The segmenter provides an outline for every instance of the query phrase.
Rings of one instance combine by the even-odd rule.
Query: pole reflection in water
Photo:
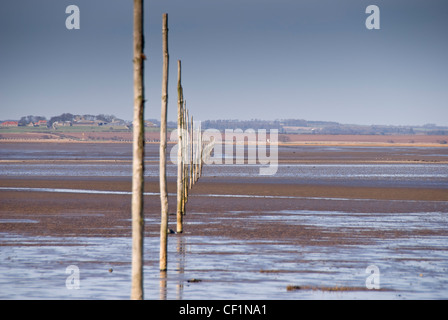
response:
[[[177,235],[176,250],[176,267],[175,271],[178,276],[172,279],[177,279],[176,290],[176,299],[179,300],[183,299],[184,280],[184,276],[186,257],[186,244],[184,236],[180,234]],[[159,300],[168,300],[168,271],[160,271],[159,278]]]
[[[178,283],[176,287],[176,299],[178,300],[182,300],[183,296],[183,285],[184,279],[185,261],[185,257],[186,249],[185,240],[184,236],[180,235],[177,238],[177,243],[176,247],[177,255],[177,266],[176,270],[178,273]]]
[[[162,300],[166,300],[167,298],[167,271],[160,271],[160,276],[159,295],[159,299]]]

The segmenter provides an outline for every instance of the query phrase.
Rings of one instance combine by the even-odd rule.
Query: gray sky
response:
[[[363,124],[420,125],[430,123],[448,126],[448,42],[446,37],[448,29],[448,2],[444,0],[233,0],[160,0],[145,2],[146,70],[146,118],[160,118],[162,56],[161,29],[162,13],[169,13],[170,84],[168,120],[175,120],[177,109],[177,60],[182,59],[184,92],[188,107],[196,119],[278,119],[293,118]],[[43,115],[48,118],[66,112],[77,114],[112,114],[128,120],[132,119],[132,0],[1,0],[0,5],[0,119],[17,119],[25,115]],[[365,27],[366,7],[372,3],[380,8],[380,30],[369,30]],[[80,8],[80,30],[69,30],[65,28],[66,7],[73,4]]]

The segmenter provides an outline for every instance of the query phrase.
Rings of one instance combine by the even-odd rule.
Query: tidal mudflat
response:
[[[248,165],[210,165],[204,167],[203,175],[190,194],[183,234],[170,234],[168,270],[165,274],[158,271],[160,204],[158,193],[157,145],[148,144],[145,196],[145,299],[448,299],[448,148],[415,148],[320,146],[288,146],[279,148],[279,166],[276,176],[258,177],[258,166]],[[129,144],[101,144],[1,143],[0,155],[0,299],[128,299],[130,292],[131,248],[130,175],[131,148]],[[175,165],[169,164],[170,213],[175,210]],[[70,284],[70,265],[79,269],[79,288],[71,289]],[[369,280],[377,283],[379,288],[368,289]],[[379,274],[371,274],[369,266],[376,266]],[[172,214],[170,224],[174,230],[175,218]]]

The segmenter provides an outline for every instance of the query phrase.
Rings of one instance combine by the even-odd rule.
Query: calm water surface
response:
[[[298,246],[286,241],[240,241],[217,237],[200,237],[185,234],[169,236],[169,269],[166,275],[158,273],[158,235],[147,237],[145,241],[145,294],[147,299],[441,299],[448,298],[448,238],[437,236],[376,240],[364,245],[329,246],[325,245]],[[0,299],[128,299],[130,290],[131,238],[80,238],[26,237],[0,233],[0,240],[3,246],[0,252]],[[446,212],[414,213],[404,216],[400,214],[380,214],[376,215],[342,212],[285,211],[271,213],[262,218],[268,223],[270,219],[281,219],[287,222],[315,226],[338,226],[346,229],[347,234],[367,228],[391,230],[401,230],[404,222],[411,227],[448,228]],[[285,289],[289,285],[364,287],[367,279],[366,267],[376,265],[380,271],[379,284],[384,291],[373,290],[346,292],[299,291],[289,292]],[[70,289],[66,288],[66,267],[76,265],[80,271],[80,289]],[[157,224],[155,220],[147,219],[146,224]],[[190,279],[201,279],[200,283],[191,283]]]

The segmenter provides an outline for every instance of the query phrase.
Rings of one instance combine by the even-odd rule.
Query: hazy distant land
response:
[[[448,146],[448,127],[427,124],[422,126],[394,126],[341,124],[336,122],[320,121],[309,121],[298,119],[275,120],[271,121],[253,119],[255,120],[209,120],[201,121],[201,130],[216,129],[223,133],[228,129],[232,130],[239,129],[243,130],[252,129],[256,131],[262,129],[269,131],[275,129],[279,131],[278,140],[280,144],[287,145],[349,145],[382,146]],[[132,122],[123,120],[110,115],[82,115],[62,114],[47,121],[44,117],[26,116],[17,121],[0,121],[0,140],[14,142],[25,141],[48,142],[116,142],[128,143],[132,141]],[[159,122],[155,119],[145,120],[146,142],[159,143]],[[169,131],[177,127],[175,122],[168,122]]]

